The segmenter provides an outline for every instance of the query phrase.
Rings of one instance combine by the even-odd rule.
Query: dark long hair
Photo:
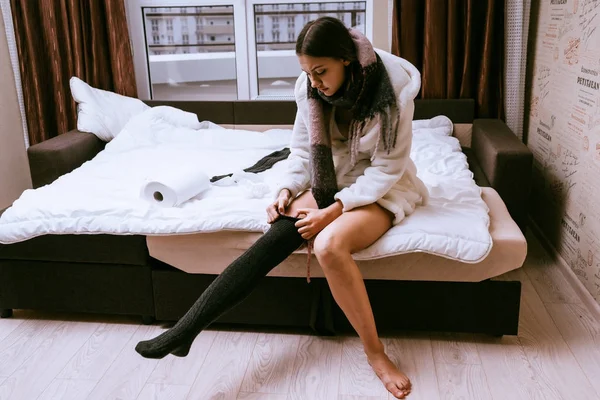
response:
[[[296,42],[296,54],[314,57],[327,57],[346,60],[353,62],[357,60],[357,51],[353,40],[347,28],[340,20],[330,17],[321,17],[313,21],[308,22],[301,31]]]

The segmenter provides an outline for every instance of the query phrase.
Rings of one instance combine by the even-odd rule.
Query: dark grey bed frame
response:
[[[47,235],[11,245],[0,245],[0,308],[2,317],[11,317],[13,309],[35,309],[100,313],[141,315],[145,324],[156,320],[173,321],[181,317],[216,276],[185,273],[150,257],[143,236],[79,235]],[[520,281],[486,281],[474,283],[365,280],[379,331],[411,330],[481,332],[496,335],[517,334],[521,291]],[[496,188],[516,222],[525,231],[532,161],[532,154],[501,121],[474,119],[474,101],[466,100],[417,100],[414,119],[422,119],[444,114],[456,123],[473,123],[473,141],[471,149],[464,149],[478,185]],[[352,328],[334,300],[325,279],[313,278],[308,285],[305,278],[267,277],[245,301],[221,317],[215,324],[232,324],[256,329],[309,328],[322,335],[350,332]],[[72,131],[27,149],[34,187],[45,185],[94,157],[105,146],[93,134]],[[200,120],[209,120],[219,124],[293,124],[296,110],[296,103],[283,101],[243,102],[174,102],[146,101],[150,106],[167,105],[196,113]]]

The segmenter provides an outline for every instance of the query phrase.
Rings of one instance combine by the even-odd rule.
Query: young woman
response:
[[[307,24],[298,37],[296,51],[303,72],[296,82],[295,95],[298,109],[290,147],[289,172],[286,180],[282,182],[276,200],[266,209],[270,228],[255,244],[223,271],[175,326],[153,339],[139,343],[135,349],[144,357],[161,358],[170,353],[179,356],[186,356],[195,337],[214,320],[243,300],[263,277],[307,241],[312,246],[335,299],[360,337],[369,363],[387,389],[397,398],[405,398],[411,391],[411,382],[389,359],[379,338],[364,282],[352,254],[373,244],[389,229],[427,201],[427,188],[416,175],[416,167],[410,158],[414,99],[420,88],[420,75],[414,66],[402,59],[380,50],[374,50],[370,42],[358,31],[346,28],[340,20],[324,16]]]

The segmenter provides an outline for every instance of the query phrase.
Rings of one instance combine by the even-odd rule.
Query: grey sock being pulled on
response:
[[[193,342],[202,330],[224,313],[245,299],[252,291],[261,279],[302,245],[304,241],[295,226],[296,218],[282,216],[272,224],[269,230],[263,235],[245,252],[222,272],[200,296],[184,316],[171,328],[154,338],[146,341],[140,341],[134,349],[145,358],[162,358],[170,353],[180,357],[186,357]]]

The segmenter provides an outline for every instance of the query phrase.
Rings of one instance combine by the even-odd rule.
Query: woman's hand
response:
[[[267,207],[268,221],[269,225],[273,223],[278,219],[280,214],[284,214],[286,209],[290,202],[291,196],[291,192],[287,189],[282,189],[277,198],[274,202]]]
[[[317,209],[309,208],[299,209],[296,218],[302,218],[295,225],[297,228],[303,239],[308,240],[312,239],[328,225],[341,215],[343,207],[338,200],[336,203],[324,209]]]

